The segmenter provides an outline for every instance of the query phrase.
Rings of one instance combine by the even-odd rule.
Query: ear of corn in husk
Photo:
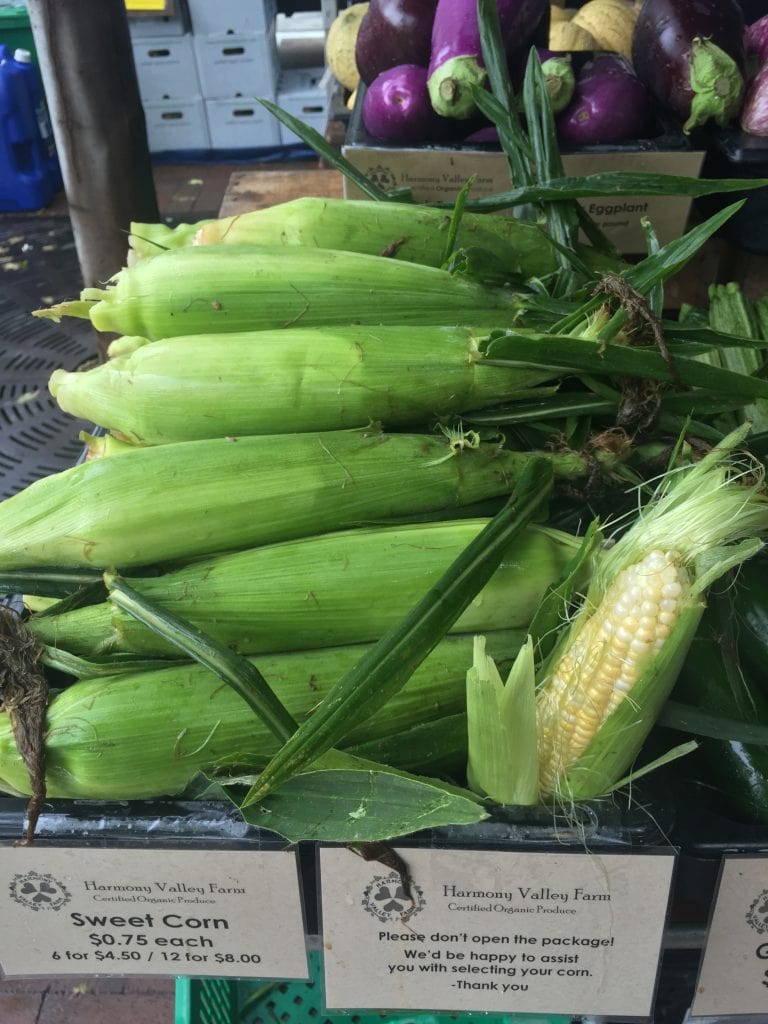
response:
[[[420,204],[311,197],[301,197],[287,202],[222,218],[204,220],[195,225],[184,224],[171,229],[162,224],[132,224],[129,239],[128,266],[169,249],[195,245],[255,245],[316,247],[321,239],[323,248],[386,256],[392,259],[438,267],[444,262],[451,218],[449,212]],[[537,226],[502,214],[480,214],[464,211],[455,241],[456,247],[471,246],[480,247],[498,257],[510,271],[527,276],[545,276],[556,268],[555,250],[545,232]]]
[[[141,799],[181,793],[198,772],[228,763],[257,769],[276,751],[277,742],[241,698],[212,674],[196,664],[95,680],[80,680],[54,696],[48,708],[45,735],[47,793],[50,798],[87,799]],[[464,713],[464,660],[471,657],[472,637],[452,637],[442,641],[384,709],[350,732],[344,747],[388,739],[387,752],[394,766],[401,756],[404,767],[414,762],[414,752],[403,748],[396,738],[416,722],[434,724],[438,732],[440,719]],[[300,721],[307,717],[340,676],[356,663],[364,649],[357,646],[260,657],[256,663],[289,711]],[[0,791],[18,795],[29,795],[28,773],[16,747],[7,712],[0,712]],[[497,634],[488,641],[498,660],[507,662],[521,642],[521,634]],[[436,758],[442,756],[442,746],[433,737]],[[451,725],[450,741],[455,749],[455,729]]]
[[[140,336],[154,340],[181,335],[269,329],[301,325],[329,327],[354,324],[460,324],[480,326],[505,326],[519,307],[519,297],[510,290],[486,286],[436,268],[365,254],[309,247],[245,246],[196,246],[171,250],[116,273],[106,288],[85,288],[78,299],[36,311],[32,314],[56,320],[64,316],[88,317],[97,331]]]
[[[528,396],[528,388],[551,377],[553,370],[485,366],[478,345],[483,334],[470,328],[430,326],[384,327],[293,328],[271,331],[177,337],[135,347],[131,353],[118,355],[84,372],[55,369],[48,385],[61,410],[104,427],[137,444],[150,444],[248,434],[269,434],[363,427],[377,421],[387,429],[429,422],[498,402]]]
[[[193,244],[196,237],[202,226],[209,222],[204,220],[191,223],[182,223],[173,227],[161,222],[131,222],[128,240],[127,266],[130,266],[143,259],[148,259],[170,249],[177,248]]]
[[[455,509],[486,499],[509,494],[531,457],[467,435],[386,434],[372,430],[212,439],[142,448],[111,458],[93,460],[41,479],[0,503],[0,571],[38,566],[126,568],[198,558],[205,555],[439,511],[448,519]],[[561,452],[549,456],[557,476],[579,477],[588,471],[589,462],[577,453]]]
[[[703,613],[707,588],[722,574],[759,550],[768,527],[768,506],[760,466],[746,460],[738,464],[738,449],[749,428],[734,432],[692,467],[667,475],[653,501],[639,513],[637,521],[598,562],[583,604],[546,663],[537,695],[541,794],[564,802],[601,796],[609,791],[631,766],[671,690]]]
[[[242,653],[318,648],[377,640],[400,619],[435,582],[488,521],[471,520],[344,531],[204,559],[165,575],[130,579],[130,586],[156,605],[200,628],[204,633]],[[454,633],[526,627],[546,587],[556,580],[580,543],[570,534],[533,525],[511,543],[496,573],[453,626]],[[145,654],[174,655],[175,647],[109,602],[31,619],[27,626],[40,642],[83,656],[122,650]]]

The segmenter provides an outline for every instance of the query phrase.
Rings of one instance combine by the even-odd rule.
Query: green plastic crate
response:
[[[26,5],[16,5],[10,6],[0,5],[0,43],[5,44],[10,49],[11,53],[18,48],[29,50],[32,54],[34,61],[38,63],[34,41]]]
[[[177,978],[175,993],[175,1024],[299,1024],[465,1024],[475,1024],[482,1019],[495,1024],[571,1024],[572,1017],[529,1014],[406,1013],[387,1011],[367,1011],[324,1012],[322,1008],[323,981],[320,953],[313,951],[309,957],[311,980],[303,981],[266,983],[261,981]]]

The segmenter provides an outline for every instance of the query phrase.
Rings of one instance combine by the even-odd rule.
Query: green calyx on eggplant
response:
[[[368,9],[361,21],[356,39],[355,56],[357,68],[364,83],[369,86],[381,72],[401,65],[418,65],[426,68],[430,58],[430,41],[437,0],[370,0]]]
[[[684,122],[683,130],[687,133],[711,120],[723,127],[738,115],[745,85],[744,16],[736,0],[644,0],[635,28],[632,50],[632,62],[636,73],[656,101],[674,113]]]
[[[428,85],[431,102],[436,112],[445,117],[467,119],[477,112],[471,95],[473,86],[483,87],[486,83],[487,73],[483,62],[476,0],[438,0],[432,27],[430,60],[428,68]],[[549,0],[498,0],[497,5],[502,41],[508,55],[536,44],[546,45],[549,20]]]

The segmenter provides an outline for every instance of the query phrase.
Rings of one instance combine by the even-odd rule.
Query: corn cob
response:
[[[284,651],[374,641],[392,627],[436,581],[487,523],[487,519],[345,531],[205,559],[163,576],[129,580],[130,586],[161,608],[195,625],[212,638],[243,653]],[[521,537],[513,541],[498,571],[452,628],[455,633],[526,627],[546,587],[556,580],[580,543],[569,534],[541,527],[530,527]],[[175,648],[121,610],[107,603],[31,619],[27,626],[41,642],[82,656],[119,650],[162,655],[176,653]]]
[[[746,434],[747,428],[736,431],[688,471],[668,477],[654,502],[597,565],[583,606],[551,656],[538,695],[538,716],[540,784],[543,794],[567,801],[604,795],[632,763],[673,685],[704,610],[706,589],[721,574],[757,552],[768,529],[768,500],[762,490],[762,472],[750,463],[739,473],[727,461]]]
[[[368,200],[351,201],[339,199],[303,197],[263,209],[246,212],[229,217],[202,221],[197,226],[185,224],[169,230],[165,225],[131,224],[129,265],[168,249],[190,245],[235,245],[316,246],[389,257],[398,260],[438,267],[444,262],[450,221],[446,211],[422,205]],[[472,213],[464,211],[455,242],[456,247],[479,247],[497,257],[510,271],[527,277],[547,275],[556,269],[554,249],[549,238],[539,227],[505,215]]]
[[[329,327],[356,324],[470,324],[478,326],[507,326],[518,308],[520,299],[511,291],[488,287],[439,269],[363,254],[306,247],[246,246],[199,246],[172,250],[117,273],[106,289],[85,288],[77,301],[62,303],[32,314],[57,320],[67,315],[89,318],[95,330],[158,339],[180,335],[269,329],[300,325]]]
[[[388,429],[423,423],[527,394],[526,389],[554,375],[545,369],[484,366],[477,346],[482,335],[470,328],[418,326],[410,327],[382,327],[294,328],[272,331],[178,337],[149,344],[135,338],[133,353],[115,356],[85,372],[53,371],[48,387],[63,411],[109,429],[134,443],[147,444],[236,435],[342,429],[380,422]],[[127,350],[130,339],[122,338],[121,350]]]
[[[197,772],[221,763],[240,764],[254,769],[260,767],[276,749],[278,744],[239,696],[200,666],[192,665],[74,683],[54,697],[48,709],[45,739],[47,793],[50,798],[139,799],[180,793]],[[442,641],[387,707],[349,734],[346,746],[396,736],[417,722],[426,724],[464,711],[464,663],[472,649],[472,638],[456,636]],[[290,712],[302,721],[331,687],[359,658],[364,648],[346,647],[323,651],[307,651],[258,658],[258,666]],[[0,712],[0,791],[21,795],[29,794],[28,776],[13,739],[7,713]],[[489,638],[496,656],[508,661],[522,638],[518,633],[500,633]]]
[[[92,460],[37,481],[0,504],[0,570],[38,566],[124,568],[181,560],[435,511],[454,509],[483,499],[509,494],[530,456],[485,443],[471,449],[466,440],[413,434],[384,434],[374,431],[337,431],[320,433],[207,440],[140,448],[117,457]],[[566,452],[551,455],[556,474],[575,477],[588,471],[585,458]]]

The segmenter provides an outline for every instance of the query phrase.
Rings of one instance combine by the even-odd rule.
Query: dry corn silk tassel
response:
[[[42,647],[26,629],[18,615],[9,607],[0,605],[0,712],[8,715],[19,752],[29,773],[31,794],[28,804],[26,837],[16,845],[30,845],[33,841],[37,823],[46,794],[44,732],[48,693],[47,682],[41,667]]]

